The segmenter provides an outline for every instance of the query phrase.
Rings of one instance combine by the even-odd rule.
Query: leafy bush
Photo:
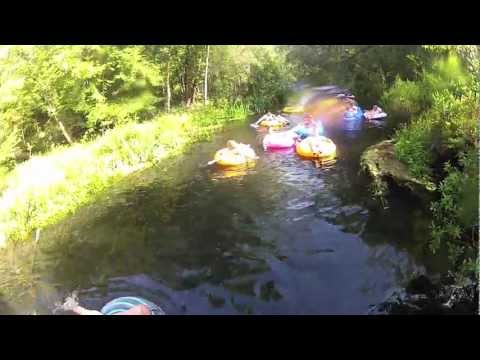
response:
[[[406,113],[411,116],[419,115],[427,106],[424,92],[421,85],[413,81],[403,80],[398,77],[393,86],[384,93],[380,102],[390,113]]]
[[[448,93],[455,97],[459,97],[472,91],[474,83],[474,79],[469,75],[461,61],[456,55],[449,55],[448,57],[434,61],[431,66],[426,66],[418,81],[413,81],[403,80],[398,77],[392,87],[386,91],[382,97],[381,102],[390,112],[399,113],[407,113],[414,117],[425,111],[429,110],[433,106],[435,99],[435,95],[439,93],[443,94]]]
[[[436,125],[426,114],[409,125],[403,127],[397,131],[396,136],[395,151],[396,157],[407,165],[410,172],[414,177],[428,181],[431,181],[432,171],[432,167],[435,157],[430,148],[433,140],[434,129],[436,129]]]
[[[17,145],[19,141],[17,132],[15,131],[8,133],[5,130],[0,128],[0,193],[2,190],[4,185],[3,182],[5,176],[11,169],[15,163],[15,158],[17,149]]]
[[[456,168],[447,163],[445,166],[448,174],[444,180],[440,183],[441,198],[432,204],[431,208],[433,213],[434,218],[432,228],[433,239],[431,245],[431,249],[435,252],[441,245],[442,241],[447,241],[448,248],[451,260],[455,263],[460,259],[466,260],[466,262],[471,262],[473,258],[465,255],[477,249],[478,243],[478,209],[479,195],[478,190],[479,186],[478,177],[478,154],[476,150],[472,150],[467,153],[462,155],[460,161],[461,169]]]

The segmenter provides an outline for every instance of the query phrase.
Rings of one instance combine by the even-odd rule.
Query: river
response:
[[[337,144],[338,158],[337,163],[318,169],[310,161],[300,160],[295,154],[264,152],[260,144],[261,135],[247,125],[253,120],[231,124],[211,140],[193,146],[188,153],[155,167],[134,174],[99,196],[96,202],[81,209],[70,217],[42,232],[35,267],[40,283],[32,303],[36,313],[50,313],[54,302],[78,288],[81,305],[97,309],[115,297],[127,295],[143,296],[157,303],[169,314],[367,314],[370,306],[382,301],[402,285],[415,273],[435,274],[445,269],[445,258],[431,255],[426,247],[430,217],[413,198],[404,193],[394,193],[389,200],[389,208],[383,209],[371,197],[368,178],[359,171],[359,158],[365,148],[386,136],[382,128],[365,128],[354,136],[327,127],[327,135]],[[213,158],[215,151],[224,146],[228,138],[252,144],[260,158],[255,167],[244,174],[226,173],[220,169],[200,166]],[[31,313],[33,309],[20,306],[16,313]]]

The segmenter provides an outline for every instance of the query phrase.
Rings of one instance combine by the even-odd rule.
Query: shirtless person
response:
[[[242,144],[237,142],[233,140],[228,140],[227,143],[227,148],[237,154],[243,156],[249,160],[254,160],[258,159],[258,157],[255,153],[253,149],[248,145]]]
[[[87,309],[79,305],[77,298],[77,294],[75,292],[58,308],[64,311],[71,312],[77,315],[163,315],[165,314],[163,310],[153,303],[144,299],[136,297],[122,297],[112,300],[103,307],[101,311]]]

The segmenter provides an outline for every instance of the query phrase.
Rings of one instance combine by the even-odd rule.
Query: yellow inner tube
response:
[[[218,165],[228,167],[239,166],[256,163],[255,161],[244,156],[238,154],[227,148],[224,148],[216,152],[214,159]]]
[[[296,150],[297,154],[301,156],[306,158],[321,159],[325,159],[334,158],[336,154],[336,146],[331,139],[327,138],[323,136],[311,136],[313,137],[308,137],[296,145]]]
[[[282,111],[286,113],[303,113],[304,111],[303,107],[301,106],[288,106],[284,108],[283,109]]]
[[[282,128],[288,124],[280,120],[264,120],[259,123],[259,125],[265,127],[278,128]]]
[[[223,167],[219,172],[212,176],[212,178],[217,180],[220,179],[224,179],[240,177],[246,176],[251,168],[253,168],[253,165],[251,165],[247,164],[247,165],[238,166],[234,167]]]

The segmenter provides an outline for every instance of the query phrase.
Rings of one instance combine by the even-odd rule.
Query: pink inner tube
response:
[[[291,147],[287,148],[269,148],[268,151],[269,153],[284,154],[294,154],[295,152],[295,147]]]
[[[263,145],[264,149],[281,149],[290,148],[295,146],[295,141],[296,135],[293,133],[288,131],[288,132],[269,133],[264,137],[263,141]]]

